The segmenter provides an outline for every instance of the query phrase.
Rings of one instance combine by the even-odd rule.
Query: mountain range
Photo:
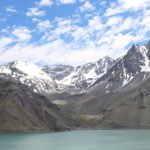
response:
[[[146,44],[140,45],[133,45],[128,51],[126,55],[115,60],[109,57],[100,58],[98,61],[86,63],[86,64],[76,67],[62,64],[53,66],[37,66],[31,63],[24,61],[15,61],[7,64],[0,67],[0,130],[13,131],[51,130],[64,130],[76,128],[150,128],[150,119],[149,115],[150,111],[150,41]]]

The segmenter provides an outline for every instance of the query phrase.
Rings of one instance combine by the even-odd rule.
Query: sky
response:
[[[0,0],[0,64],[4,64],[16,60],[30,61],[37,64],[46,64],[50,65],[59,64],[69,64],[74,66],[97,60],[102,57],[109,56],[115,59],[125,54],[131,45],[145,43],[150,39],[150,0]]]

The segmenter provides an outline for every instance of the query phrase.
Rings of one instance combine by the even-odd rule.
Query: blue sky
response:
[[[77,65],[96,60],[107,55],[113,58],[119,57],[125,54],[131,45],[137,43],[144,43],[150,40],[150,0],[0,0],[0,55],[1,53],[0,64],[2,64],[16,60],[24,60],[31,61],[35,63],[46,64],[61,64],[59,63]]]

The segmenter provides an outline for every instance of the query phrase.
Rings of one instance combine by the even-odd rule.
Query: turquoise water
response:
[[[93,130],[89,130],[85,131],[78,131],[62,132],[52,133],[20,134],[0,134],[0,150],[150,150],[150,130],[97,130],[91,131]]]

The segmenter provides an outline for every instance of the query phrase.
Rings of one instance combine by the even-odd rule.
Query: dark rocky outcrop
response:
[[[57,106],[53,104],[47,99],[43,96],[35,93],[31,91],[28,87],[15,80],[10,79],[6,79],[1,77],[0,80],[0,131],[44,131],[53,130],[51,131],[68,130],[70,127],[71,123],[63,113]]]

